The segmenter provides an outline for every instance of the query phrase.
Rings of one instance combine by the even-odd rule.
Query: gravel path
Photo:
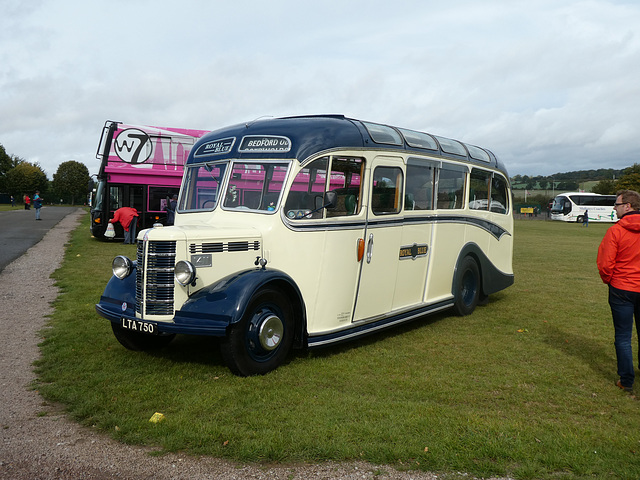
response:
[[[59,293],[50,276],[61,263],[65,244],[71,231],[76,227],[84,211],[79,209],[74,213],[70,214],[46,234],[45,238],[4,269],[0,275],[0,326],[4,340],[0,355],[0,479],[22,480],[121,479],[194,480],[203,479],[323,479],[434,480],[437,475],[420,472],[400,472],[388,466],[377,466],[361,462],[335,463],[331,462],[314,465],[243,465],[213,458],[170,454],[159,457],[149,456],[150,448],[128,446],[116,442],[102,434],[68,420],[59,406],[49,404],[35,391],[28,388],[35,378],[32,365],[39,355],[40,330],[46,325],[46,316],[53,311],[51,303]]]

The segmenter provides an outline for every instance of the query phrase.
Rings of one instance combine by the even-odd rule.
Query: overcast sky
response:
[[[95,156],[102,126],[107,119],[135,124],[210,130],[263,116],[281,116],[314,113],[334,113],[450,137],[489,148],[505,162],[510,174],[546,175],[574,170],[627,167],[640,161],[640,2],[607,0],[489,0],[341,1],[243,0],[227,2],[203,0],[113,0],[106,2],[75,0],[0,0],[0,142],[8,153],[41,165],[50,179],[64,160],[83,161],[94,174],[99,166]]]

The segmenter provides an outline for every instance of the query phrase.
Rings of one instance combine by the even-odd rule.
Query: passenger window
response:
[[[452,166],[443,165],[439,173],[437,199],[437,209],[459,209],[463,208],[463,199],[465,184],[465,172],[463,168],[456,168]]]
[[[508,187],[506,179],[495,173],[491,185],[491,211],[497,213],[506,214],[508,210]]]
[[[291,187],[284,207],[287,218],[294,220],[323,218],[326,211],[326,217],[334,217],[355,215],[360,212],[361,204],[361,178],[364,165],[364,159],[356,157],[335,157],[331,158],[330,175],[327,174],[330,157],[323,157],[314,161],[299,172],[296,176]],[[337,194],[336,204],[335,208],[326,209],[322,208],[325,202],[324,193],[331,190]]]
[[[433,189],[435,170],[433,165],[411,159],[409,159],[407,166],[407,174],[404,210],[429,210],[433,209]]]
[[[396,167],[377,167],[374,172],[371,202],[373,213],[377,215],[397,213],[400,211],[402,199],[403,173],[401,169]]]
[[[284,207],[285,215],[291,219],[300,219],[323,218],[323,213],[322,208],[327,175],[328,157],[323,157],[314,161],[300,171],[296,176],[291,187]]]
[[[473,210],[489,210],[489,187],[491,179],[491,174],[490,172],[477,169],[472,169],[470,179],[469,208]]]
[[[361,200],[361,177],[364,166],[364,162],[362,158],[354,157],[333,157],[331,164],[331,169],[329,183],[326,191],[333,191],[337,193],[337,202],[335,208],[326,210],[326,217],[346,216],[358,214],[360,212]]]

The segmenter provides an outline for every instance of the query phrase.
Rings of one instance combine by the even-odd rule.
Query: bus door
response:
[[[309,233],[304,235],[305,250],[321,252],[317,266],[317,273],[306,278],[302,289],[310,292],[308,296],[311,309],[309,315],[311,328],[315,331],[328,331],[350,325],[353,315],[355,288],[358,282],[361,264],[358,260],[358,241],[364,237],[366,218],[363,178],[366,166],[365,159],[360,157],[336,155],[317,159],[299,172],[290,191],[285,207],[286,217],[292,219],[300,218],[301,224],[305,225],[304,212],[309,212]],[[322,209],[324,191],[333,191],[336,195],[335,206],[329,209]],[[295,259],[296,266],[310,272],[305,264]],[[320,228],[313,228],[316,219]],[[291,257],[295,258],[294,248]]]
[[[128,189],[129,201],[129,206],[135,208],[140,212],[144,212],[146,211],[144,199],[144,190],[142,185],[130,185]]]
[[[370,165],[367,198],[367,224],[364,237],[365,247],[364,256],[361,262],[360,273],[353,319],[354,322],[374,317],[392,310],[393,301],[398,269],[398,258],[402,240],[403,223],[401,213],[403,202],[404,176],[402,158],[377,156]]]
[[[150,221],[146,206],[146,186],[140,185],[128,185],[128,204],[127,206],[135,208],[139,213],[138,222],[138,230],[151,226],[153,222]]]
[[[425,301],[425,292],[427,275],[432,248],[435,171],[440,162],[433,162],[425,159],[409,158],[407,162],[404,198],[404,221],[401,244],[397,253],[398,267],[392,310],[396,310],[418,305]]]

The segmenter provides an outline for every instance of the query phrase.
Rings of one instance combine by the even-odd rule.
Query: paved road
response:
[[[60,207],[44,206],[41,210],[41,221],[35,221],[35,210],[13,210],[0,212],[0,272],[10,263],[22,255],[31,247],[40,241],[46,233],[63,219],[68,214],[80,207]]]

